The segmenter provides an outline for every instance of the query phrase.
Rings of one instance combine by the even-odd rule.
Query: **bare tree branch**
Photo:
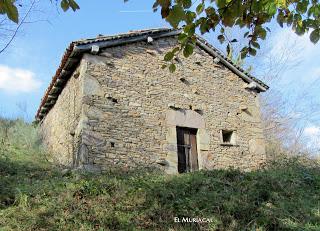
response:
[[[24,16],[14,31],[13,35],[11,37],[7,43],[5,45],[0,51],[0,54],[6,50],[12,42],[16,36],[20,28],[25,22],[25,21],[29,15],[35,4],[36,0],[33,0],[31,3],[30,7],[29,8]]]

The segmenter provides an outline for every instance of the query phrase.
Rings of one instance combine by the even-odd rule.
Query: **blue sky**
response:
[[[65,13],[53,5],[47,0],[40,3],[32,14],[29,21],[40,21],[24,25],[13,43],[4,53],[0,54],[0,115],[8,117],[15,117],[23,115],[31,120],[48,85],[59,64],[62,55],[65,49],[71,41],[83,38],[95,37],[99,34],[114,34],[131,30],[159,27],[168,27],[167,23],[162,20],[159,13],[153,13],[151,9],[154,0],[131,0],[124,4],[122,0],[102,1],[92,1],[78,0],[81,9],[75,13],[71,11]],[[281,30],[275,29],[270,36],[269,42],[263,46],[263,54],[254,59],[249,59],[248,63],[254,66],[253,72],[259,77],[263,77],[263,65],[269,60],[278,60],[272,57],[280,57],[282,47],[290,49],[290,59],[284,62],[285,68],[281,71],[277,81],[267,81],[271,88],[280,89],[287,100],[294,103],[294,99],[303,97],[306,91],[313,96],[309,99],[320,100],[319,82],[320,72],[320,63],[319,59],[320,49],[320,44],[314,45],[308,40],[308,36],[298,37],[289,29]],[[316,121],[307,121],[307,131],[313,136],[320,137],[320,123]],[[217,44],[214,37],[207,36],[212,43]]]
[[[63,52],[71,41],[83,38],[95,37],[99,34],[114,34],[131,30],[141,29],[153,27],[163,27],[167,25],[158,14],[154,14],[151,9],[152,1],[140,1],[132,0],[125,4],[122,0],[106,1],[95,1],[96,3],[87,3],[90,1],[78,0],[81,9],[75,13],[71,11],[64,13],[58,8],[50,4],[48,0],[47,3],[41,3],[31,17],[30,21],[41,20],[47,20],[50,22],[42,21],[24,25],[22,29],[10,47],[4,53],[0,54],[0,115],[11,117],[19,116],[21,111],[17,104],[27,105],[29,119],[33,117],[43,94],[59,64]],[[126,12],[132,10],[141,10],[144,12]]]

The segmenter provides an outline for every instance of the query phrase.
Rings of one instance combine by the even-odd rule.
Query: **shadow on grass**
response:
[[[13,161],[8,158],[1,157],[0,160],[0,209],[3,209],[9,206],[14,204],[17,198],[16,198],[18,194],[24,191],[29,192],[32,188],[35,182],[37,182],[50,179],[52,175],[52,171],[53,169],[39,165],[35,164],[31,162]]]
[[[306,167],[296,162],[275,165],[268,169],[247,173],[240,172],[236,170],[224,170],[202,171],[194,173],[170,176],[143,170],[137,170],[129,172],[115,172],[99,175],[81,174],[70,172],[64,175],[54,170],[32,165],[1,160],[0,165],[0,198],[9,197],[8,201],[2,202],[3,216],[0,220],[0,227],[3,223],[7,229],[22,230],[165,230],[173,229],[178,230],[320,230],[320,172],[319,168]],[[200,223],[192,222],[192,218],[205,218],[207,222]],[[181,220],[190,222],[174,222],[175,216]]]
[[[179,176],[156,184],[151,187],[147,196],[149,204],[156,203],[157,207],[152,208],[149,218],[155,221],[153,228],[160,224],[159,220],[176,228],[183,226],[185,230],[290,230],[320,230],[320,215],[319,211],[320,207],[320,173],[318,169],[310,169],[300,166],[288,166],[284,168],[275,168],[265,171],[260,171],[249,173],[244,173],[234,170],[226,170],[204,171],[184,176]],[[205,218],[210,219],[211,223],[174,223],[174,217],[178,217],[180,221],[184,218]]]

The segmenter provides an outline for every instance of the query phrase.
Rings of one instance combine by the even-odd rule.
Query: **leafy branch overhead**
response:
[[[0,0],[0,15],[4,15],[6,16],[12,21],[16,23],[19,23],[19,12],[18,7],[22,7],[22,3],[19,2],[15,0]],[[77,4],[75,0],[50,0],[50,2],[54,2],[59,3],[60,1],[60,5],[63,10],[66,11],[71,8],[74,11],[80,9],[79,5]]]
[[[178,37],[180,45],[172,50],[165,56],[164,60],[169,63],[169,70],[173,72],[176,68],[173,61],[176,56],[181,53],[188,58],[193,52],[196,41],[195,32],[197,29],[203,34],[213,31],[218,33],[217,38],[222,44],[226,44],[227,53],[230,52],[232,43],[237,42],[237,39],[229,39],[225,34],[225,29],[237,26],[242,28],[243,36],[249,41],[241,50],[241,58],[243,59],[248,56],[255,56],[262,40],[265,40],[270,29],[268,25],[274,18],[281,27],[285,25],[290,27],[300,36],[310,31],[310,39],[315,45],[320,39],[320,0],[220,0],[155,0],[153,7],[154,11],[160,10],[163,18],[174,28],[182,27],[182,34]],[[12,22],[19,23],[19,14],[18,7],[22,5],[15,0],[0,0],[0,15],[6,15]],[[60,5],[63,10],[66,11],[71,8],[74,12],[80,8],[75,0],[49,0]]]
[[[179,38],[181,45],[179,49],[172,50],[170,55],[165,57],[165,61],[172,61],[176,54],[182,50],[185,57],[191,56],[195,42],[195,32],[197,28],[203,34],[214,31],[218,34],[217,39],[222,43],[227,43],[227,52],[229,52],[232,43],[238,41],[235,39],[228,39],[224,32],[226,28],[238,26],[243,29],[243,37],[248,39],[248,43],[241,50],[241,59],[250,56],[255,56],[260,46],[260,41],[267,39],[267,34],[270,30],[267,25],[275,18],[280,27],[290,26],[296,34],[302,35],[310,31],[310,41],[316,44],[320,38],[320,5],[319,0],[304,0],[300,1],[296,0],[200,0],[196,1],[188,0],[156,0],[153,6],[154,11],[160,10],[163,18],[174,28],[182,27],[183,31]]]

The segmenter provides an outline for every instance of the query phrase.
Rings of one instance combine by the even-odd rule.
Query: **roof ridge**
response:
[[[38,110],[36,114],[36,120],[41,121],[52,107],[74,70],[80,61],[83,53],[91,51],[92,47],[95,43],[100,45],[100,48],[105,48],[113,46],[117,46],[140,41],[146,41],[149,36],[157,39],[165,37],[175,36],[181,33],[182,29],[164,28],[150,28],[152,29],[139,30],[135,30],[125,33],[80,40],[76,41],[70,43],[63,56],[58,69],[53,77],[51,82],[45,93],[44,97],[42,99]],[[259,90],[264,91],[270,88],[260,80],[252,76],[237,65],[220,51],[203,38],[196,34],[197,41],[197,45],[206,52],[212,56],[219,59],[221,63],[227,67],[237,75],[248,83],[255,82]]]
[[[107,35],[103,35],[85,39],[81,39],[73,41],[75,44],[80,43],[87,41],[95,40],[100,39],[106,39],[110,38],[123,36],[128,35],[130,35],[140,33],[144,33],[157,32],[170,31],[177,30],[179,29],[174,29],[167,27],[161,27],[157,28],[154,28],[138,30],[131,30],[127,32],[118,33],[114,34]]]

